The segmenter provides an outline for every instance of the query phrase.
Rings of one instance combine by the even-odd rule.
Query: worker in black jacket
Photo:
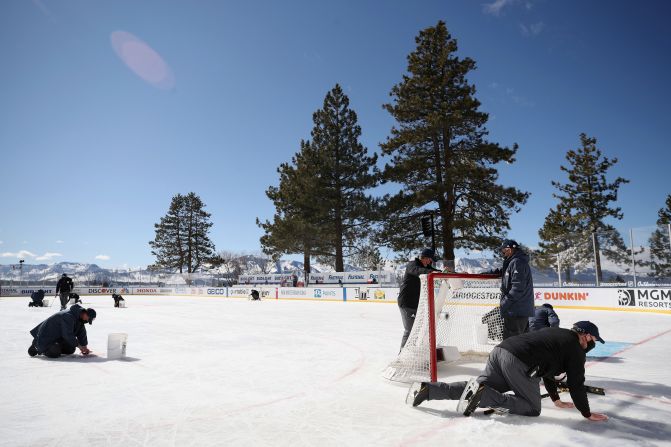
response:
[[[69,294],[74,288],[72,279],[68,277],[66,273],[63,273],[56,286],[56,295],[60,294],[61,310],[65,310],[68,302],[70,298]]]
[[[32,293],[31,296],[31,300],[33,300],[29,303],[29,307],[44,307],[44,303],[43,301],[45,294],[44,290],[40,289],[37,291]]]
[[[431,266],[435,259],[435,254],[432,249],[426,248],[420,254],[420,256],[407,264],[405,274],[399,291],[398,302],[404,329],[401,346],[401,349],[405,346],[413,325],[419,301],[421,285],[419,276],[423,274],[427,274],[434,271],[441,271]]]
[[[469,416],[477,408],[503,408],[514,414],[529,416],[539,416],[541,411],[541,397],[539,383],[541,377],[555,406],[559,408],[577,408],[585,418],[595,421],[607,420],[607,415],[591,412],[584,385],[586,352],[593,348],[595,340],[605,343],[600,336],[597,326],[588,321],[578,321],[572,329],[552,328],[523,334],[506,339],[491,351],[484,373],[468,382],[443,383],[439,382],[414,384],[413,407],[427,400],[443,399],[460,400],[458,408],[463,410],[465,416]],[[567,383],[573,403],[561,401],[553,377],[565,372],[567,377]],[[515,394],[505,394],[511,390]]]
[[[544,303],[543,305],[535,307],[534,316],[529,318],[529,331],[534,331],[549,327],[559,327],[560,322],[559,318],[552,305],[548,303]]]
[[[85,324],[92,324],[96,316],[96,311],[91,308],[86,309],[75,303],[69,310],[59,312],[48,318],[30,331],[33,341],[27,352],[32,357],[41,354],[51,358],[57,358],[61,355],[73,354],[78,347],[83,355],[89,355],[87,335]]]

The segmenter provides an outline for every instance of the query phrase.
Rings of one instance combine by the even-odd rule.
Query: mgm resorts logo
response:
[[[618,304],[621,306],[636,306],[635,295],[635,290],[631,289],[618,289]]]
[[[671,289],[618,289],[618,304],[621,306],[630,306],[656,308],[671,308]]]

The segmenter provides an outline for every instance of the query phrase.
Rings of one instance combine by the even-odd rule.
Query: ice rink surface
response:
[[[0,298],[0,446],[114,445],[119,446],[480,446],[633,446],[671,445],[671,316],[620,312],[557,310],[564,326],[585,318],[597,323],[606,341],[622,343],[612,356],[587,363],[587,383],[606,388],[607,396],[590,396],[591,410],[608,414],[611,420],[600,423],[587,421],[574,409],[557,409],[546,398],[540,418],[505,415],[464,417],[455,412],[456,402],[434,400],[414,409],[403,404],[407,388],[386,382],[380,374],[397,352],[401,334],[401,320],[396,304],[265,300],[261,302],[220,298],[126,296],[128,309],[114,309],[111,297],[83,297],[85,307],[95,307],[99,316],[88,330],[90,347],[98,357],[73,356],[55,360],[28,356],[29,330],[58,309],[54,308],[27,308],[29,298]],[[115,332],[129,333],[126,360],[106,360],[107,334]],[[440,368],[441,380],[463,380],[480,372],[483,363],[465,363]],[[571,400],[566,392],[561,399]]]

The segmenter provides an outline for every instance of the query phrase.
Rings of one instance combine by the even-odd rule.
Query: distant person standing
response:
[[[502,242],[500,249],[504,259],[502,270],[500,309],[504,324],[503,331],[503,340],[513,336],[528,332],[529,318],[534,316],[533,280],[529,264],[529,256],[521,250],[518,243],[513,240],[507,239]]]
[[[61,310],[65,310],[68,302],[70,298],[69,295],[74,288],[72,279],[68,277],[66,273],[63,273],[56,286],[56,294],[60,294]]]
[[[420,275],[440,270],[430,266],[436,260],[434,250],[426,248],[420,254],[420,256],[407,264],[406,269],[400,289],[398,299],[398,304],[402,319],[404,330],[401,345],[401,350],[405,345],[413,326],[416,313],[418,306],[421,288]]]
[[[559,327],[560,321],[558,316],[554,310],[552,304],[546,303],[541,306],[536,307],[534,316],[529,318],[529,331],[536,331],[548,327]]]

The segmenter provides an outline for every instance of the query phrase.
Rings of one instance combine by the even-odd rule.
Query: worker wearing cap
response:
[[[534,305],[533,282],[529,261],[529,257],[514,240],[506,239],[501,243],[500,250],[504,258],[502,273],[500,308],[504,324],[503,331],[503,339],[524,333],[528,331],[529,318],[534,316]]]
[[[423,274],[427,274],[434,271],[440,271],[430,265],[436,260],[434,250],[427,248],[420,253],[419,257],[408,263],[400,289],[398,299],[398,304],[402,319],[404,329],[401,346],[401,350],[405,345],[412,329],[419,301],[421,289],[421,285],[419,276]]]
[[[61,355],[73,354],[78,347],[83,355],[89,355],[87,335],[85,324],[92,324],[96,316],[96,311],[91,308],[86,309],[75,303],[69,310],[59,312],[51,316],[30,331],[33,338],[33,342],[27,351],[31,357],[41,354],[51,358],[57,358]]]
[[[574,324],[572,329],[552,328],[527,333],[506,339],[491,351],[485,369],[480,376],[468,382],[426,382],[413,384],[411,389],[415,389],[412,405],[416,406],[427,400],[459,400],[463,403],[464,415],[470,416],[476,408],[495,408],[504,409],[513,414],[528,416],[539,416],[541,412],[541,398],[539,382],[542,377],[546,389],[556,408],[576,408],[586,418],[592,421],[603,421],[609,418],[605,415],[591,411],[584,384],[586,353],[594,347],[595,341],[604,342],[595,323],[587,321],[579,321]],[[565,372],[572,402],[565,402],[560,399],[554,377]]]

